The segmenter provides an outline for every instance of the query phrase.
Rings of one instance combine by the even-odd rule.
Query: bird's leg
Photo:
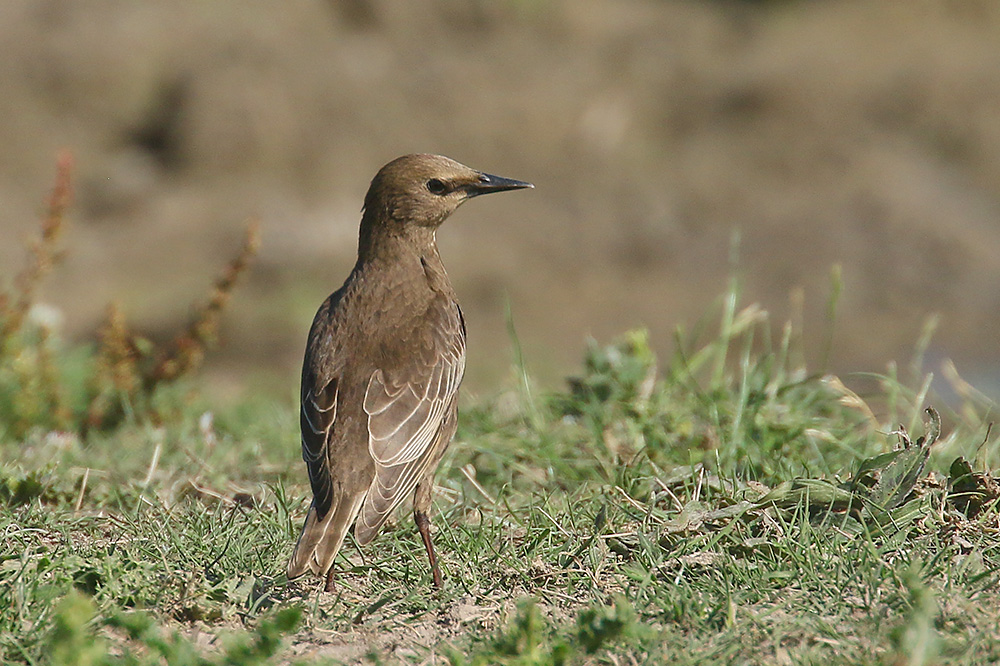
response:
[[[332,566],[325,576],[325,582],[324,591],[328,593],[333,593],[335,588],[334,583],[334,569]]]
[[[433,583],[436,588],[442,588],[442,577],[438,567],[435,553],[430,533],[430,523],[428,512],[431,502],[431,490],[432,482],[429,478],[418,483],[414,496],[414,519],[426,550],[432,571]]]
[[[433,583],[436,588],[442,587],[442,577],[438,567],[429,529],[430,522],[426,513],[419,511],[414,511],[414,517],[428,556],[433,575]]]

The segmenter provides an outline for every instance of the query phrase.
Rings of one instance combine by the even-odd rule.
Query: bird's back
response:
[[[341,288],[332,294],[317,311],[310,331],[302,370],[302,447],[314,495],[315,529],[308,520],[289,568],[290,578],[309,567],[307,551],[336,553],[357,513],[362,513],[364,528],[359,524],[359,540],[368,541],[417,482],[451,436],[433,438],[419,455],[408,459],[406,451],[393,452],[405,431],[399,424],[407,420],[417,429],[422,425],[420,408],[428,412],[429,423],[454,422],[457,401],[449,398],[444,405],[434,404],[436,392],[456,393],[465,369],[465,325],[453,290],[436,251],[413,262],[390,265],[377,261],[358,265]],[[395,408],[372,416],[365,407],[373,401],[369,388],[375,383],[395,401]],[[377,469],[385,469],[379,493],[365,497],[376,478]],[[381,430],[392,434],[380,449],[378,423],[391,423]],[[335,415],[328,430],[316,423],[325,414]],[[405,391],[417,398],[411,405],[396,397]],[[377,465],[372,451],[397,465]],[[312,567],[317,570],[328,568],[320,555]]]

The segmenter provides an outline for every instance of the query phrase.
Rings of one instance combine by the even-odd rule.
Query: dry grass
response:
[[[41,226],[40,238],[28,243],[28,262],[14,278],[12,290],[0,292],[0,415],[4,427],[16,436],[23,436],[33,427],[85,433],[93,429],[112,429],[128,416],[158,419],[155,398],[162,388],[194,374],[201,366],[207,349],[214,346],[220,318],[240,277],[246,272],[260,245],[257,224],[248,225],[244,245],[216,283],[206,302],[196,309],[189,324],[167,345],[158,345],[131,330],[118,304],[109,305],[106,321],[97,332],[98,346],[93,355],[86,346],[73,348],[60,339],[55,325],[39,303],[40,287],[66,252],[59,244],[71,198],[72,161],[67,153],[59,159],[55,182]]]

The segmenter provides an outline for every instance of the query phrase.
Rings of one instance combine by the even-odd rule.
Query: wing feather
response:
[[[327,464],[327,451],[336,418],[339,389],[337,378],[333,377],[321,386],[305,387],[301,400],[300,423],[302,456],[307,466],[308,475],[314,496],[314,502],[317,513],[322,518],[330,508],[332,501],[332,484]]]
[[[437,454],[450,438],[451,430],[442,438],[442,425],[454,413],[458,391],[465,369],[465,334],[460,312],[456,306],[452,316],[442,318],[441,325],[434,336],[438,343],[438,352],[432,356],[434,362],[413,368],[395,378],[389,377],[381,370],[376,370],[370,378],[364,401],[364,408],[368,418],[369,450],[376,465],[376,473],[355,525],[355,532],[359,542],[364,543],[371,539],[391,512],[410,493],[437,458]]]
[[[369,414],[368,426],[369,432],[369,450],[376,463],[387,466],[408,462],[419,457],[440,420],[443,403],[442,392],[442,376],[446,370],[445,364],[441,362],[434,368],[419,401],[411,405],[409,400],[400,400],[376,414]],[[387,394],[378,370],[369,383],[368,393]],[[413,392],[402,392],[402,397]]]

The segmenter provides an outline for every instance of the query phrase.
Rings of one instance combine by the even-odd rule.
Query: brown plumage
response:
[[[430,561],[435,586],[442,582],[430,538],[428,513],[435,470],[455,431],[458,390],[465,368],[465,329],[463,317],[436,246],[435,235],[438,226],[464,201],[479,194],[530,187],[529,183],[484,174],[439,155],[407,155],[386,164],[374,178],[366,196],[360,229],[357,262],[343,286],[329,297],[318,310],[309,333],[302,373],[300,422],[302,451],[314,496],[304,527],[287,568],[291,579],[309,571],[326,578],[327,589],[332,588],[332,564],[352,523],[358,544],[371,542],[394,508],[414,491],[414,516]]]

